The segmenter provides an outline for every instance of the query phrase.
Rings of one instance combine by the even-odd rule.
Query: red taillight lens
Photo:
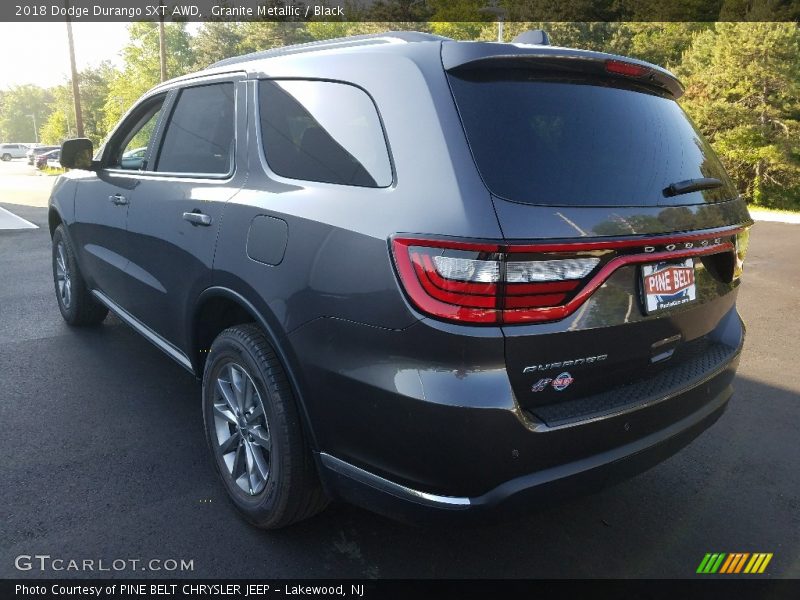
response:
[[[606,60],[605,65],[606,71],[613,74],[626,76],[629,77],[641,77],[650,73],[651,69],[637,64],[614,60]]]
[[[559,320],[573,313],[617,268],[629,264],[644,263],[737,251],[738,259],[743,260],[747,239],[741,228],[730,228],[725,231],[659,238],[583,241],[526,245],[469,242],[399,237],[391,239],[391,249],[402,286],[417,309],[434,317],[457,322],[495,325]],[[734,237],[737,233],[737,247],[734,251]]]
[[[497,251],[500,247],[492,245],[470,245],[456,243],[448,247],[427,245],[437,243],[395,238],[392,243],[393,252],[402,283],[417,308],[436,317],[472,323],[499,323],[498,305],[501,256]]]
[[[587,257],[541,260],[510,260],[508,250],[501,252],[498,245],[454,243],[398,238],[392,241],[395,260],[403,285],[418,309],[437,317],[465,322],[484,323],[518,322],[527,320],[523,313],[530,314],[524,309],[539,309],[561,305],[571,297],[581,282],[599,264],[599,258]]]

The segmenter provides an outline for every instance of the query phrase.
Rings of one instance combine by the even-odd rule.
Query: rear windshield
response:
[[[644,88],[637,89],[616,87],[616,80],[552,78],[521,70],[493,70],[454,74],[449,76],[456,102],[480,173],[492,194],[517,202],[541,205],[632,206],[713,202],[736,198],[736,191],[716,156],[675,101]],[[705,177],[716,178],[724,182],[723,187],[666,198],[663,190],[673,183]]]

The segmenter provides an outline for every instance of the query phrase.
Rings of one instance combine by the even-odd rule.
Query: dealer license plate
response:
[[[674,307],[696,300],[695,268],[693,258],[688,258],[679,262],[669,261],[646,265],[642,266],[642,286],[645,310],[647,314]]]

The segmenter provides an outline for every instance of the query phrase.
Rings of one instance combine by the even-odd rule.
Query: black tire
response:
[[[224,330],[213,342],[205,365],[202,388],[203,410],[206,437],[216,469],[224,483],[230,499],[247,521],[262,529],[278,529],[311,517],[324,509],[328,502],[319,480],[311,449],[306,439],[300,420],[299,411],[284,369],[263,332],[255,324],[243,324]],[[257,396],[250,393],[250,408],[241,408],[248,402],[243,399],[235,416],[221,388],[227,386],[228,393],[240,391],[243,398],[248,396],[248,386],[254,386]],[[256,488],[247,467],[236,462],[250,458],[250,464],[257,464],[253,454],[257,451],[268,466],[266,477],[256,476]],[[261,404],[266,421],[261,424],[257,423],[257,400]],[[233,441],[224,457],[221,449],[226,435]],[[239,386],[235,387],[231,366],[238,371]],[[267,436],[255,435],[249,426],[267,432]],[[267,445],[264,437],[270,438]]]
[[[7,153],[2,155],[2,160],[7,162],[11,160],[11,158],[12,158],[10,154]]]
[[[108,308],[96,301],[87,288],[77,263],[73,249],[64,229],[64,225],[59,225],[54,232],[52,240],[52,262],[54,286],[59,308],[63,318],[69,325],[76,326],[96,325],[102,322],[108,314]],[[66,267],[66,281],[63,276],[62,261]],[[62,283],[69,289],[69,294],[64,294]]]

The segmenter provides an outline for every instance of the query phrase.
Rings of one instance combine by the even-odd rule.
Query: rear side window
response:
[[[182,90],[167,125],[156,168],[159,172],[197,174],[226,175],[232,171],[235,139],[235,122],[234,83],[227,82],[187,88]]]
[[[368,187],[385,187],[392,183],[392,171],[385,139],[377,111],[371,99],[363,90],[351,85],[332,82],[297,80],[262,80],[260,84],[259,101],[262,140],[267,163],[276,174],[292,179]]]
[[[616,87],[608,80],[570,79],[546,79],[524,70],[480,71],[448,76],[478,168],[491,193],[514,202],[542,205],[627,206],[698,203],[736,198],[736,191],[716,156],[675,101],[647,90]],[[666,199],[663,190],[673,183],[704,177],[718,178],[724,182],[723,187]]]

